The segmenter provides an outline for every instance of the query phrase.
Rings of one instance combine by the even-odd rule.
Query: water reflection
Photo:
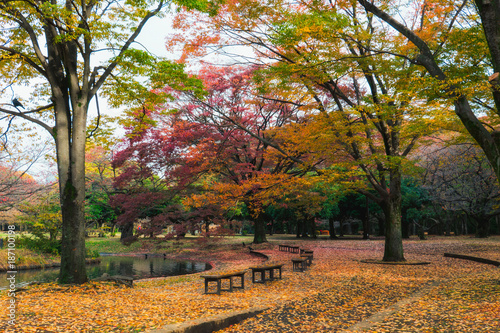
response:
[[[147,260],[144,256],[119,256],[105,255],[101,257],[101,264],[87,265],[87,273],[90,279],[102,276],[105,272],[110,275],[121,275],[133,277],[134,280],[151,277],[172,276],[188,274],[204,271],[212,268],[208,263],[184,260],[165,259],[162,257],[157,257],[147,256]],[[18,271],[16,275],[16,285],[21,286],[32,281],[48,282],[57,280],[59,272],[59,268],[49,268],[42,270],[36,270]],[[7,275],[3,271],[0,275],[0,289],[4,289],[8,286]]]

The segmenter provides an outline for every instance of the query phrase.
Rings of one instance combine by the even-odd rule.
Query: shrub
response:
[[[89,258],[96,258],[100,257],[100,255],[98,251],[96,250],[91,250],[87,248],[86,251],[86,256],[84,257]]]
[[[40,253],[46,253],[55,255],[59,255],[61,248],[61,240],[51,240],[45,237],[40,237],[32,238],[28,236],[23,236],[16,238],[16,245],[20,248],[24,248]]]

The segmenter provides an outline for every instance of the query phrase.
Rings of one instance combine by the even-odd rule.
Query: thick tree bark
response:
[[[329,218],[329,230],[330,234],[329,238],[332,239],[338,239],[335,232],[334,220],[333,218]]]
[[[85,261],[85,221],[84,210],[85,188],[85,169],[86,111],[87,103],[83,101],[82,109],[74,109],[72,123],[73,127],[70,125],[69,113],[67,109],[61,108],[56,117],[56,139],[62,220],[62,231],[61,264],[59,279],[59,283],[73,283],[80,284],[87,281]],[[56,110],[60,104],[56,102]]]
[[[344,237],[344,217],[341,217],[339,222],[340,224],[339,233],[339,237]]]
[[[485,216],[481,216],[483,217],[479,217],[475,218],[477,227],[476,228],[476,237],[479,238],[485,238],[489,237],[490,222],[490,218]]]
[[[301,220],[297,219],[296,220],[296,238],[300,238],[302,234],[303,224]]]
[[[315,217],[313,216],[311,216],[308,220],[311,232],[311,237],[315,239],[316,238],[317,238],[316,232],[316,228]]]
[[[261,244],[262,243],[267,242],[266,233],[266,223],[265,214],[260,212],[254,222],[254,238],[253,243],[257,244]]]
[[[370,217],[369,210],[369,199],[370,198],[366,197],[366,203],[363,216],[363,239],[369,239],[369,235],[371,231]]]
[[[110,16],[111,7],[97,2],[78,2],[66,1],[65,6],[66,12],[48,12],[41,7],[49,3],[43,2],[19,3],[8,5],[4,2],[1,9],[3,19],[8,22],[6,26],[19,27],[24,33],[16,32],[17,37],[23,38],[22,44],[29,48],[10,47],[20,42],[9,37],[9,41],[2,44],[2,54],[0,62],[7,62],[7,66],[14,68],[8,59],[21,59],[19,70],[27,75],[32,72],[44,79],[51,89],[51,104],[30,112],[14,112],[2,108],[1,112],[25,119],[44,128],[55,139],[57,158],[61,209],[63,222],[60,278],[59,283],[82,283],[87,281],[85,266],[85,227],[84,210],[85,184],[85,151],[87,114],[89,103],[111,74],[124,54],[134,42],[148,20],[158,14],[166,4],[162,1],[157,2],[156,8],[144,12],[144,16],[136,21],[135,29],[122,45],[106,68],[101,66],[92,69],[91,58],[94,53],[94,38],[99,38],[101,28],[95,28],[93,13],[99,12],[105,21]],[[43,111],[53,107],[53,118],[46,116],[40,118],[29,116],[34,111]],[[17,78],[11,82],[16,84]]]
[[[409,239],[410,237],[410,225],[409,221],[405,218],[402,218],[402,237],[405,239]]]
[[[61,263],[59,282],[64,284],[71,283],[81,284],[87,281],[85,261],[85,222],[83,211],[83,203],[78,200],[74,200],[74,195],[70,193],[66,193],[61,200],[61,204],[65,207],[62,211],[63,224],[62,228]],[[66,186],[67,191],[76,191],[70,182]]]
[[[376,215],[378,227],[378,236],[385,236],[385,217],[382,216],[382,214],[378,214]]]
[[[121,234],[120,239],[122,242],[132,237],[133,237],[134,226],[133,223],[128,223],[124,225],[121,225]]]
[[[402,235],[401,212],[401,204],[402,200],[401,191],[401,175],[398,169],[395,171],[391,172],[390,191],[387,197],[382,200],[380,204],[385,214],[385,245],[383,261],[392,261],[396,262],[405,261],[403,248]]]

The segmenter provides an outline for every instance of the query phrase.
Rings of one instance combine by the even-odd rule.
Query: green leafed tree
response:
[[[500,133],[498,126],[500,109],[500,0],[452,1],[432,2],[424,1],[374,1],[358,0],[365,10],[375,16],[378,20],[377,24],[387,27],[389,33],[397,33],[414,52],[408,60],[426,70],[436,83],[436,98],[446,99],[454,108],[456,114],[468,132],[483,150],[497,177],[500,178]],[[482,72],[481,75],[473,75],[474,71]]]
[[[145,106],[149,103],[156,103],[169,96],[156,92],[155,88],[162,87],[170,80],[181,81],[185,77],[181,66],[156,57],[144,50],[136,41],[146,23],[153,17],[163,15],[174,3],[170,1],[137,0],[123,1],[68,0],[34,1],[2,1],[0,3],[0,83],[5,94],[7,86],[28,85],[35,89],[31,100],[12,100],[12,104],[4,104],[0,106],[5,124],[2,128],[2,133],[17,120],[33,123],[46,130],[55,141],[56,146],[60,200],[62,211],[62,238],[60,283],[82,283],[86,281],[84,232],[85,166],[85,151],[89,105],[96,99],[98,91],[105,93],[113,106],[126,105]],[[208,2],[193,0],[174,2],[179,6],[208,11]]]
[[[25,223],[29,226],[31,234],[42,244],[57,243],[61,228],[61,212],[59,204],[58,206],[57,193],[50,189],[39,195],[36,200],[26,201],[18,205],[19,210],[24,214],[19,217],[19,222]]]

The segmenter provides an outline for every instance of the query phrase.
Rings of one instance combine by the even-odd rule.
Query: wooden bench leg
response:
[[[231,277],[231,280],[232,281],[233,281],[232,279],[235,278],[240,278],[240,284],[241,285],[237,286],[232,282],[231,281],[232,284],[232,288],[237,289],[244,289],[244,275],[239,275]]]
[[[293,271],[299,271],[304,272],[306,268],[306,260],[303,260],[299,261],[293,262]]]
[[[255,283],[264,283],[265,281],[265,271],[263,270],[256,270],[254,271],[253,272],[253,278],[252,282]],[[255,273],[259,273],[260,275],[260,279],[257,281],[255,281]]]
[[[221,279],[217,279],[217,294],[220,295],[221,291]]]

